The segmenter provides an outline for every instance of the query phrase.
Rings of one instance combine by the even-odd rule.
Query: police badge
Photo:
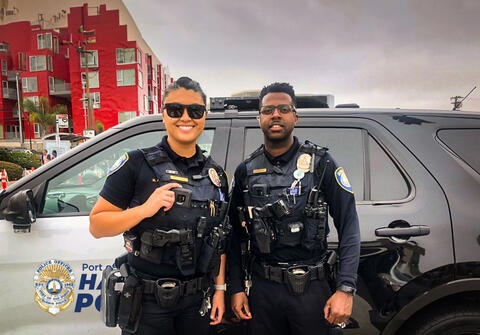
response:
[[[215,186],[220,187],[221,185],[220,177],[219,176],[217,172],[214,168],[210,168],[208,171],[209,177],[212,182]]]
[[[34,299],[40,307],[40,308],[54,316],[68,308],[74,300],[74,296],[73,292],[75,279],[72,268],[66,263],[62,261],[53,259],[42,263],[36,271],[34,277],[35,294]]]
[[[308,154],[302,154],[298,157],[297,162],[297,169],[305,173],[309,171],[312,158],[312,156]]]

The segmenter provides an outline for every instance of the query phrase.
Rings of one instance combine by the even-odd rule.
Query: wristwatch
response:
[[[214,288],[217,291],[226,291],[226,289],[227,285],[225,284],[218,285],[216,284],[215,283]]]
[[[347,285],[341,285],[337,287],[337,291],[341,291],[345,293],[352,294],[350,295],[354,296],[356,292],[356,289]]]

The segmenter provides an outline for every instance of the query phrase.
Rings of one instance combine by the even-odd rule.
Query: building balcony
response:
[[[70,83],[55,83],[54,85],[50,85],[50,95],[66,98],[69,98],[71,95],[71,87]]]
[[[0,52],[2,53],[9,54],[9,45],[6,43],[0,43]]]
[[[17,91],[15,88],[11,88],[3,87],[2,90],[2,95],[4,99],[18,100],[17,99]]]

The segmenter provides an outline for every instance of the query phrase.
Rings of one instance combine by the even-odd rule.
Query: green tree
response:
[[[65,105],[59,104],[51,106],[48,98],[44,97],[39,97],[39,103],[35,104],[32,100],[28,99],[24,99],[24,108],[25,112],[29,115],[29,120],[34,123],[38,123],[40,127],[40,132],[41,138],[47,134],[48,126],[55,127],[56,123],[56,114],[67,114],[67,108]]]

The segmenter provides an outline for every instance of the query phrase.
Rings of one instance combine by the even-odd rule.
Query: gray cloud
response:
[[[194,3],[190,1],[125,0],[145,39],[160,59],[168,65],[174,78],[186,74],[200,81],[210,96],[229,95],[234,92],[246,89],[258,89],[270,81],[290,81],[299,93],[329,93],[335,95],[337,103],[356,102],[365,107],[433,108],[450,109],[449,96],[466,94],[475,85],[480,83],[480,19],[480,1],[474,0],[412,0],[408,1],[364,0],[314,0],[280,1],[266,0],[235,2],[212,0]],[[480,110],[480,87],[464,105],[465,110]]]

